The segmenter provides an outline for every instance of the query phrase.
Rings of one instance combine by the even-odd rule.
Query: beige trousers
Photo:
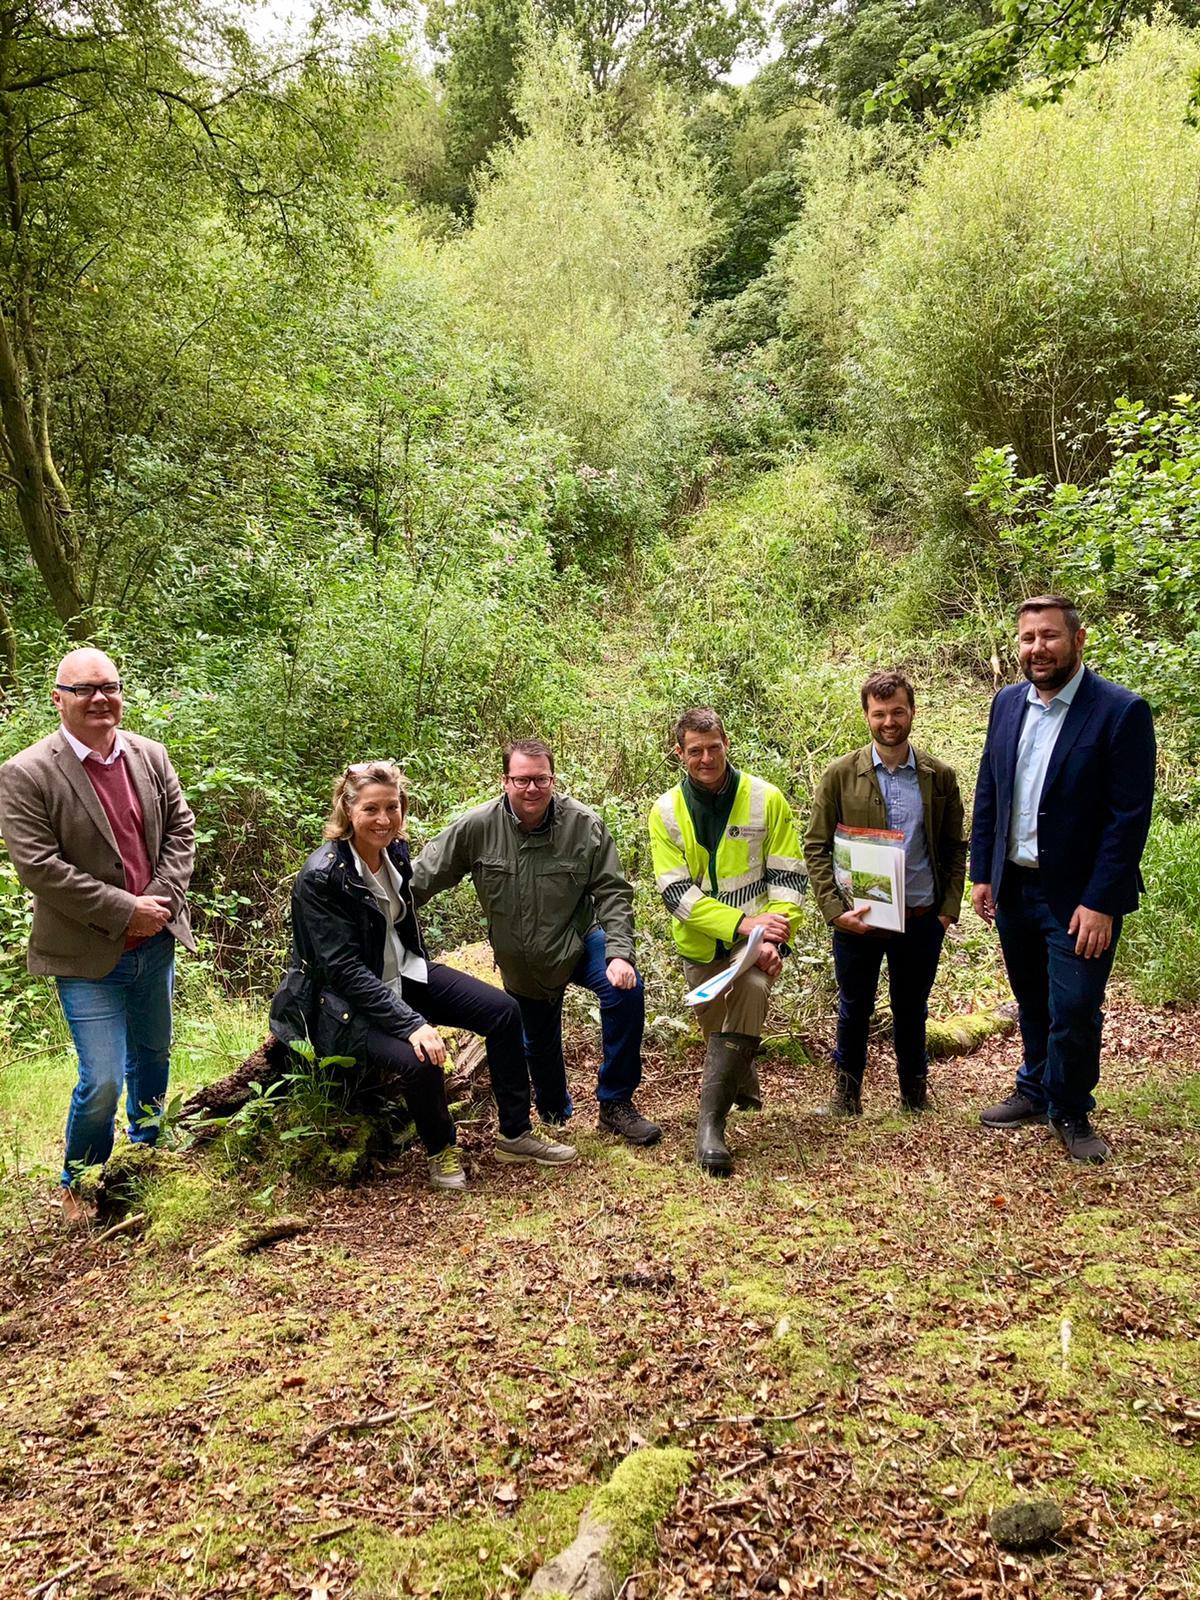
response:
[[[715,1000],[694,1009],[705,1040],[717,1033],[735,1033],[761,1039],[764,1028],[771,989],[775,980],[769,977],[763,969],[753,965]],[[684,960],[687,988],[691,990],[730,965],[741,946],[734,946],[734,952],[720,957],[709,963],[700,963]]]

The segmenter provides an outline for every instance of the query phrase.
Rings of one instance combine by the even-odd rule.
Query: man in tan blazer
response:
[[[30,973],[53,976],[78,1055],[78,1076],[68,1116],[62,1185],[64,1214],[68,1221],[83,1221],[86,1214],[76,1191],[80,1173],[111,1154],[118,1099],[124,1081],[130,1139],[153,1144],[168,1080],[175,942],[194,950],[185,897],[194,861],[194,820],[163,745],[119,729],[124,705],[119,675],[111,659],[96,649],[68,653],[59,666],[52,696],[61,727],[0,766],[0,829],[21,881],[35,899],[27,962]]]
[[[839,992],[835,1088],[827,1111],[836,1116],[859,1116],[870,1025],[882,964],[887,961],[897,1070],[903,1108],[917,1113],[927,1109],[926,1005],[935,979],[946,928],[959,917],[965,878],[966,844],[963,807],[956,775],[950,766],[910,742],[916,702],[912,684],[901,671],[879,671],[868,676],[859,694],[872,742],[830,763],[818,784],[804,847],[813,895],[832,930],[834,963]],[[904,929],[888,932],[871,927],[870,907],[856,911],[841,895],[834,871],[834,846],[839,823],[853,829],[888,830],[904,840],[905,908]]]

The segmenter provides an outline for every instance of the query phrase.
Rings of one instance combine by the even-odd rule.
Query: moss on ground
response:
[[[483,1514],[439,1520],[417,1535],[395,1535],[368,1528],[358,1528],[330,1544],[357,1558],[360,1568],[354,1591],[357,1600],[386,1600],[410,1586],[439,1593],[448,1600],[484,1600],[511,1588],[572,1539],[589,1490],[584,1485],[560,1491],[539,1491],[527,1497],[511,1516]]]
[[[639,1449],[622,1461],[591,1503],[588,1514],[611,1529],[611,1560],[614,1571],[621,1579],[655,1552],[655,1528],[674,1506],[678,1493],[692,1474],[693,1454],[678,1447]]]

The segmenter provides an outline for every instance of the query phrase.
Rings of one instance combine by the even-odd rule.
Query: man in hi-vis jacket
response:
[[[728,761],[729,742],[720,716],[710,708],[692,708],[677,719],[674,751],[684,770],[680,783],[658,799],[650,814],[649,828],[655,881],[672,919],[672,931],[690,990],[730,965],[757,927],[764,937],[756,961],[714,1000],[696,1009],[706,1043],[696,1144],[697,1164],[714,1176],[728,1176],[733,1166],[724,1133],[730,1107],[761,1108],[761,1090],[753,1059],[760,1045],[771,987],[778,978],[800,920],[800,903],[807,883],[793,816],[784,795],[770,783],[734,768]]]

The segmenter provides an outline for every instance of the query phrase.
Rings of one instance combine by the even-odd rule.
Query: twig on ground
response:
[[[810,1415],[821,1408],[824,1403],[823,1399],[794,1412],[783,1414],[751,1414],[718,1416],[701,1416],[679,1425],[678,1431],[686,1431],[703,1426],[761,1426],[767,1424],[792,1422]]]
[[[330,1528],[320,1530],[309,1536],[309,1544],[317,1544],[327,1542],[346,1533],[353,1531],[356,1525],[354,1521],[349,1520],[336,1525]]]
[[[405,1410],[394,1410],[365,1415],[333,1423],[315,1433],[302,1443],[298,1451],[298,1456],[304,1459],[336,1432],[383,1427],[400,1420],[404,1420],[432,1409],[437,1402],[431,1401]]]
[[[715,1500],[707,1503],[704,1508],[706,1514],[721,1511],[738,1509],[753,1503],[753,1497],[746,1495],[719,1500]]]
[[[760,1452],[743,1461],[735,1464],[718,1475],[716,1482],[723,1482],[730,1478],[738,1475],[742,1472],[768,1461],[771,1457],[765,1452]]]
[[[88,1558],[84,1557],[77,1560],[40,1583],[28,1591],[29,1600],[33,1600],[59,1582],[86,1566]]]
[[[98,1245],[118,1236],[132,1232],[147,1221],[147,1214],[143,1212],[132,1214],[95,1237],[93,1243]]]

